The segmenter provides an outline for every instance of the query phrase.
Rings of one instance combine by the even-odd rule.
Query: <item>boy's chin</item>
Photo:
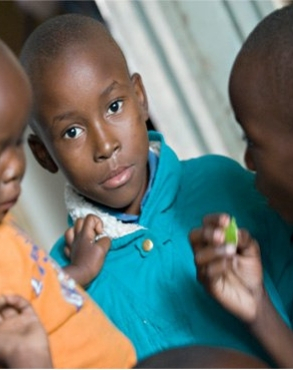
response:
[[[8,213],[9,213],[10,209],[4,211],[0,211],[0,224]]]

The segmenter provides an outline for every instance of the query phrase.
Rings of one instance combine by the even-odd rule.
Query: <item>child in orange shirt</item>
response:
[[[109,321],[82,289],[41,249],[33,243],[30,239],[14,222],[7,212],[16,203],[21,191],[21,182],[25,169],[25,160],[23,148],[23,136],[32,100],[31,88],[27,77],[16,58],[4,43],[0,41],[0,179],[0,295],[0,360],[5,366],[16,367],[48,367],[52,365],[57,368],[129,368],[135,364],[136,358],[132,344]],[[85,283],[91,279],[84,267],[86,262],[77,255],[71,273]],[[29,340],[31,344],[29,355],[22,358],[21,348],[7,346],[19,335],[23,335],[22,342],[25,349]],[[91,242],[91,252],[96,249],[98,258],[94,260],[103,259],[103,252],[108,246],[108,241],[104,239],[97,243]],[[95,222],[93,233],[99,234],[102,225],[96,220],[89,217],[80,226],[76,234],[80,241],[83,237],[83,224]],[[29,324],[30,320],[37,325],[32,327],[37,329],[34,339],[29,336],[32,328]],[[49,344],[33,311],[35,311],[48,336]],[[52,364],[50,360],[48,347],[51,348]],[[99,268],[99,263],[93,267]],[[33,306],[33,310],[27,302]]]
[[[52,368],[52,362],[48,338],[43,326],[30,303],[21,296],[14,295],[2,296],[0,298],[0,363],[2,368]]]

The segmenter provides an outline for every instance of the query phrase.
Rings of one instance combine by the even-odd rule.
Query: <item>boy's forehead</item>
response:
[[[272,13],[259,23],[251,33],[243,44],[235,62],[230,79],[239,81],[246,85],[252,78],[256,81],[253,87],[261,89],[265,86],[267,90],[266,94],[282,95],[282,100],[285,100],[288,94],[293,95],[293,30],[292,26],[293,16],[293,6],[287,6]]]
[[[1,133],[1,138],[11,135],[11,129],[15,128],[18,130],[22,130],[25,126],[32,100],[32,93],[28,79],[14,54],[0,42],[0,114],[1,118],[0,123]]]
[[[260,64],[255,57],[255,54],[249,54],[240,52],[237,57],[232,68],[230,76],[230,91],[234,92],[235,89],[247,89],[250,81],[252,80],[254,81],[256,77],[260,78],[260,76],[264,71],[262,68],[261,62]],[[260,68],[260,74],[257,73]]]
[[[270,95],[284,94],[284,97],[293,90],[293,67],[292,63],[293,53],[293,49],[291,50],[286,49],[280,50],[269,49],[260,47],[259,49],[252,50],[248,53],[240,53],[238,58],[236,59],[235,66],[231,74],[231,78],[237,80],[245,85],[248,81],[254,80],[253,87],[263,91],[265,95],[272,94]]]
[[[30,85],[28,79],[26,75],[15,56],[4,46],[0,44],[0,66],[1,64],[0,73],[0,90],[2,95],[9,97],[9,95],[26,95],[29,97],[31,93],[30,89]]]
[[[56,57],[50,61],[45,62],[38,74],[40,78],[33,79],[37,88],[43,90],[48,84],[52,87],[59,88],[62,81],[69,85],[79,82],[82,87],[88,78],[96,81],[104,81],[107,79],[122,79],[129,78],[129,74],[127,66],[122,53],[112,45],[97,45],[91,41],[83,44],[77,43],[70,45],[65,49]],[[53,80],[55,85],[52,86]]]
[[[245,116],[251,116],[252,112],[259,113],[258,117],[262,117],[262,111],[270,112],[271,116],[276,118],[278,122],[292,122],[293,112],[293,107],[291,103],[293,98],[293,70],[292,63],[288,63],[287,58],[283,57],[280,53],[258,53],[244,53],[237,58],[231,73],[229,87],[230,96],[233,108],[238,119],[241,112]]]
[[[63,50],[61,54],[70,56],[70,58],[76,57],[79,53],[84,56],[90,58],[90,57],[95,58],[97,62],[102,62],[106,59],[112,59],[118,62],[123,60],[124,58],[122,53],[118,46],[110,39],[105,37],[98,34],[93,34],[88,37],[85,41],[81,42],[79,41],[68,44]]]
[[[63,115],[63,110],[67,107],[79,107],[80,100],[88,94],[95,97],[95,101],[100,98],[104,99],[119,88],[127,88],[131,85],[131,81],[127,66],[122,57],[114,48],[105,48],[101,49],[87,45],[81,45],[78,43],[60,53],[57,58],[45,64],[39,74],[40,77],[33,80],[33,84],[35,96],[35,105],[34,112],[42,121],[45,120],[44,116],[44,112],[48,113],[58,109]],[[87,102],[91,101],[88,98]]]
[[[1,64],[0,73],[0,86],[3,90],[3,84],[6,84],[8,79],[12,79],[10,78],[15,77],[20,73],[17,66],[17,63],[12,56],[5,46],[0,44],[0,66]]]
[[[58,55],[52,55],[51,57],[41,58],[38,62],[36,66],[31,72],[33,76],[33,81],[39,83],[44,73],[49,75],[53,73],[50,69],[72,69],[72,71],[75,67],[78,74],[78,67],[81,66],[85,69],[86,63],[89,67],[90,63],[98,68],[102,67],[106,70],[111,69],[114,65],[117,69],[121,68],[128,72],[127,64],[123,55],[119,47],[105,38],[101,39],[92,35],[83,42],[77,41],[66,45],[63,49],[59,51]]]

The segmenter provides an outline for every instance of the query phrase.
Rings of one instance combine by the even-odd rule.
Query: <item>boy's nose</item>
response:
[[[18,150],[14,153],[10,155],[7,159],[5,164],[5,168],[2,177],[2,182],[6,184],[12,181],[20,181],[22,178],[24,174],[25,168],[25,159],[23,151],[23,149],[18,148]]]
[[[119,151],[120,147],[119,141],[116,136],[112,132],[110,128],[109,127],[107,128],[99,129],[95,136],[95,142],[94,159],[96,162],[100,162],[106,159],[110,158]]]

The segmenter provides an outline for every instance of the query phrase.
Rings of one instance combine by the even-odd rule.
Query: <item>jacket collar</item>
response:
[[[178,177],[179,162],[175,154],[165,143],[162,134],[155,132],[149,132],[150,147],[159,155],[159,162],[156,175],[151,192],[143,208],[139,219],[139,223],[124,223],[100,208],[95,204],[93,204],[77,193],[69,183],[65,184],[65,202],[67,210],[73,222],[79,217],[84,218],[89,214],[93,214],[97,216],[102,220],[104,227],[104,231],[102,236],[107,235],[112,239],[116,239],[135,232],[139,230],[145,229],[144,224],[148,226],[150,219],[155,215],[163,211],[171,205],[177,193],[180,175]]]

